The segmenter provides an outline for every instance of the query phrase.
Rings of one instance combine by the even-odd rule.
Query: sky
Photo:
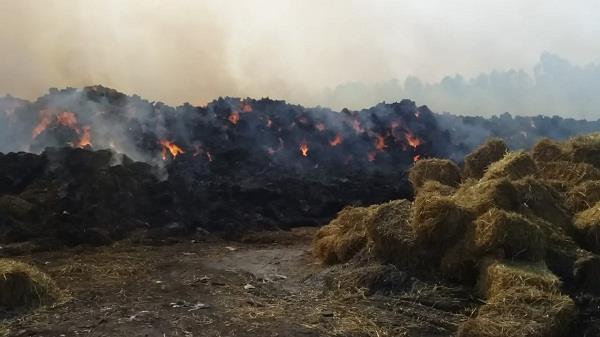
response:
[[[0,0],[0,93],[31,99],[44,94],[48,88],[100,84],[131,94],[176,105],[186,102],[203,104],[219,96],[268,97],[283,99],[299,104],[357,108],[366,107],[381,100],[418,99],[417,103],[430,105],[435,109],[467,114],[489,114],[510,111],[519,114],[553,113],[586,118],[600,118],[600,113],[591,106],[579,107],[577,101],[584,99],[575,92],[549,103],[540,104],[564,90],[561,86],[549,90],[546,81],[558,76],[565,88],[573,88],[573,81],[585,81],[587,89],[600,89],[600,43],[600,2],[593,0],[558,1],[552,0],[457,0],[453,1],[413,0],[196,0],[81,0]],[[515,88],[500,93],[488,87],[493,75],[514,86],[512,70],[521,71]],[[509,93],[516,93],[525,84],[535,97],[530,104],[525,97],[515,106]],[[481,75],[488,76],[486,90],[481,89]],[[535,69],[546,69],[544,79]]]

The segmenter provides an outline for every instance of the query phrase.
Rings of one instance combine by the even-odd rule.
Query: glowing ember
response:
[[[413,135],[409,130],[405,135],[405,138],[407,142],[411,147],[415,149],[421,144],[421,140],[417,137]]]
[[[413,158],[413,162],[415,162],[419,160],[421,156],[419,155],[415,155]]]
[[[325,124],[323,123],[317,123],[315,126],[316,129],[321,132],[325,130],[326,128]]]
[[[34,139],[38,137],[48,126],[51,122],[51,115],[49,110],[45,109],[40,111],[38,124],[35,126],[32,132],[32,138]]]
[[[180,147],[173,142],[171,141],[165,140],[161,140],[160,143],[163,147],[162,152],[162,159],[166,161],[166,157],[167,151],[170,152],[174,159],[175,158],[180,154],[183,154],[184,152]]]
[[[376,135],[375,146],[376,150],[381,151],[382,151],[388,146],[385,144],[385,140],[384,137],[380,135]]]
[[[242,102],[241,105],[241,111],[244,113],[248,113],[253,111],[252,106],[249,104],[245,102]]]
[[[90,127],[88,126],[83,126],[80,131],[78,129],[78,133],[82,132],[81,133],[81,137],[79,141],[76,145],[76,147],[83,148],[92,145],[91,140]]]
[[[237,111],[233,111],[228,117],[228,119],[232,124],[236,125],[238,122],[240,118],[239,113]]]
[[[61,125],[72,129],[76,129],[77,121],[75,114],[72,112],[61,112],[56,116],[57,122]]]
[[[342,139],[340,135],[338,133],[334,138],[329,141],[330,146],[334,147],[338,145],[342,144]]]
[[[302,142],[299,147],[300,152],[302,156],[307,157],[309,152],[309,148],[307,143],[306,142]]]

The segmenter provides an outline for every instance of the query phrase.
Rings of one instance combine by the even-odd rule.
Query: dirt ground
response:
[[[302,228],[287,232],[258,233],[236,241],[213,239],[201,242],[183,241],[166,245],[143,245],[120,242],[107,247],[81,247],[51,252],[38,253],[15,258],[33,264],[48,273],[68,295],[63,303],[27,314],[5,318],[3,324],[9,336],[147,336],[151,337],[190,336],[453,336],[460,322],[466,319],[473,309],[472,303],[467,303],[448,288],[432,284],[391,296],[380,294],[367,296],[360,288],[353,291],[326,290],[320,280],[323,269],[311,256],[310,249],[313,229]]]

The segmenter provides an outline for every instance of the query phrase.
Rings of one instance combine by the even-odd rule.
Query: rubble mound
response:
[[[361,231],[361,255],[368,255],[382,263],[391,263],[414,274],[427,270],[449,281],[473,286],[474,294],[486,301],[473,317],[461,325],[457,336],[563,336],[571,331],[573,322],[577,319],[583,324],[576,329],[585,329],[586,319],[578,316],[578,310],[587,310],[580,300],[580,293],[595,296],[600,293],[599,283],[600,251],[600,204],[596,190],[600,180],[596,173],[600,168],[597,157],[600,141],[599,135],[586,135],[560,143],[546,141],[538,143],[531,152],[508,152],[495,161],[479,165],[486,168],[479,179],[473,179],[473,164],[466,164],[458,187],[447,185],[437,179],[441,174],[431,175],[428,182],[423,174],[427,161],[416,165],[411,175],[425,178],[411,179],[416,193],[414,201],[393,201],[385,205],[405,205],[403,212],[394,213],[395,221],[375,219],[370,213],[367,228],[385,228],[385,236],[374,230]],[[492,140],[469,157],[472,162],[484,163],[483,155],[491,146],[501,148],[498,142]],[[354,224],[346,223],[343,236],[349,236]],[[382,246],[393,246],[403,248],[387,249],[387,254],[381,254]],[[321,231],[328,231],[335,224],[335,220]],[[353,258],[347,255],[343,261],[349,261]],[[383,205],[373,205],[373,211]]]
[[[7,259],[0,259],[0,308],[5,311],[25,310],[37,307],[41,305],[49,305],[57,301],[62,296],[61,292],[53,281],[45,274],[34,267],[24,263]]]

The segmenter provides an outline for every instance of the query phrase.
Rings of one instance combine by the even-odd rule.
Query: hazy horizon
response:
[[[595,93],[600,91],[600,46],[596,42],[600,34],[600,3],[588,0],[565,3],[557,1],[507,1],[501,2],[463,0],[450,3],[430,0],[390,1],[335,0],[325,3],[309,0],[300,3],[289,0],[223,1],[170,1],[114,0],[75,2],[64,0],[22,0],[17,2],[0,0],[0,44],[3,50],[3,60],[0,64],[0,93],[31,99],[44,94],[51,87],[77,87],[100,84],[131,94],[176,105],[188,102],[201,105],[219,96],[270,97],[310,106],[364,108],[383,100],[412,99],[437,111],[485,115],[509,112],[522,115],[543,114],[592,119],[600,118],[600,100]]]

